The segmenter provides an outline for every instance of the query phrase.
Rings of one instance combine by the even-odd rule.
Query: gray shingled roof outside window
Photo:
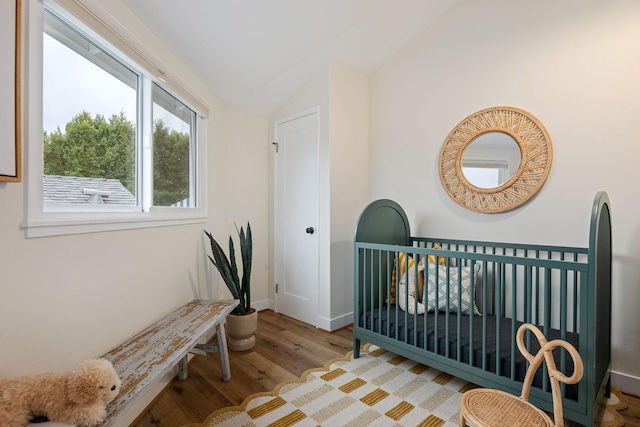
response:
[[[103,203],[107,205],[136,205],[136,198],[116,179],[90,178],[66,176],[43,175],[43,204],[88,204]]]

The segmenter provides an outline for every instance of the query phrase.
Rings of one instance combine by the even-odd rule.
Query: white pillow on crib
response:
[[[459,302],[462,304],[460,310],[462,314],[471,314],[472,309],[474,314],[480,314],[475,304],[475,299],[470,291],[472,275],[470,267],[461,266],[459,272],[459,267],[449,267],[449,313],[457,313],[459,310]],[[424,293],[425,305],[428,305],[428,310],[431,312],[436,310],[436,267],[434,263],[429,263],[428,266],[426,286],[428,291]],[[447,267],[439,264],[437,273],[439,283],[438,288],[438,300],[437,307],[439,311],[447,311],[446,303]],[[458,295],[461,291],[461,301],[458,301]],[[460,271],[461,277],[458,281],[458,275]]]
[[[407,289],[407,280],[409,284],[408,287],[409,290],[408,295],[408,312],[411,314],[415,314],[415,310],[416,306],[415,302],[416,300],[415,296],[416,270],[414,266],[408,268],[407,274],[402,274],[400,280],[398,287],[398,294],[396,299],[402,311],[407,311],[407,308],[405,304]],[[423,303],[417,302],[417,309],[419,315],[425,313],[425,307]],[[424,258],[418,265],[418,274],[423,274],[424,266]]]

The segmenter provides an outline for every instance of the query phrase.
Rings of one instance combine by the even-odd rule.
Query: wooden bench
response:
[[[230,370],[224,325],[227,315],[239,304],[238,300],[211,301],[194,300],[178,309],[102,356],[104,358],[111,361],[119,374],[122,384],[120,394],[107,406],[107,417],[100,426],[110,426],[134,404],[138,401],[147,389],[171,371],[175,366],[179,365],[178,379],[183,380],[187,378],[187,357],[190,352],[200,355],[205,355],[210,352],[219,352],[220,356],[224,381],[230,381]],[[215,328],[218,345],[198,344],[202,339],[210,335]]]

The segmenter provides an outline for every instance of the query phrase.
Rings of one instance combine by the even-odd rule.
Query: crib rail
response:
[[[407,252],[413,260],[437,259],[447,273],[456,271],[459,266],[468,267],[475,277],[469,285],[471,294],[481,312],[503,317],[508,316],[522,322],[528,322],[547,327],[552,327],[571,332],[578,332],[580,322],[579,300],[581,287],[586,286],[586,274],[588,270],[588,251],[583,248],[552,247],[546,246],[528,247],[524,245],[517,247],[483,242],[453,241],[444,239],[412,238],[414,244],[411,248],[360,242],[356,242],[356,250],[359,261],[356,282],[362,285],[360,308],[372,308],[381,303],[380,296],[390,300],[393,288],[398,288],[403,277],[396,275],[395,283],[391,283],[393,266],[398,260],[401,253]],[[413,275],[427,275],[427,270],[418,271],[420,263],[415,263]],[[433,245],[440,245],[442,249],[434,249]],[[403,279],[408,280],[409,270]],[[452,283],[450,277],[445,283]]]
[[[412,237],[411,242],[415,247],[426,248],[441,248],[455,253],[458,258],[447,258],[449,264],[459,262],[479,268],[481,276],[478,280],[481,294],[477,295],[489,313],[514,317],[519,320],[544,326],[559,328],[564,331],[577,332],[579,327],[579,291],[580,275],[587,272],[588,256],[588,248],[500,243],[494,243],[436,238],[422,238]],[[482,254],[490,256],[484,259],[476,259],[472,256],[458,257],[461,252],[465,254]],[[509,311],[507,307],[517,307],[519,315]],[[510,304],[507,293],[513,290]],[[518,282],[522,287],[514,286]]]

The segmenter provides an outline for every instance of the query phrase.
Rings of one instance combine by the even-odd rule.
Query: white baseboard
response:
[[[351,312],[332,319],[320,316],[319,315],[316,327],[327,331],[332,332],[343,327],[353,324],[353,312]],[[259,311],[270,309],[277,312],[276,307],[275,300],[270,299],[268,300],[264,300],[252,302],[252,307],[256,308]]]
[[[258,301],[253,301],[250,306],[258,311],[262,311],[268,309],[273,309],[273,305],[274,305],[272,300],[262,300]]]
[[[622,391],[635,394],[636,395],[640,395],[640,378],[614,371],[611,371],[611,382],[612,386]]]
[[[353,324],[353,312],[331,319],[320,316],[319,315],[317,327],[324,330],[331,332],[346,326]]]

